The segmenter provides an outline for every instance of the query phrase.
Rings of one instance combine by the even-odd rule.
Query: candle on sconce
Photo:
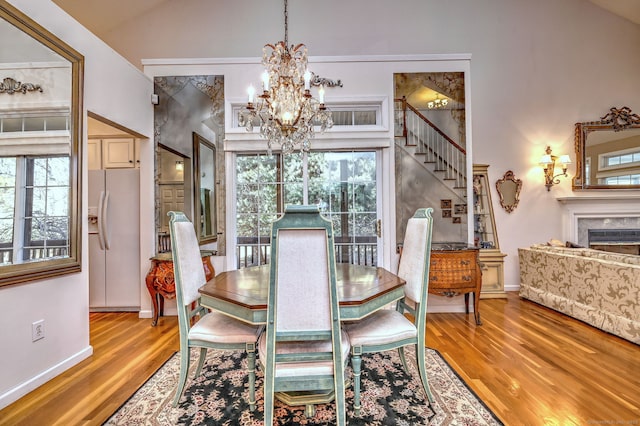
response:
[[[248,103],[252,103],[254,102],[255,88],[251,85],[250,85],[247,90],[248,96]]]
[[[324,86],[320,86],[318,94],[319,94],[319,100],[320,104],[324,104],[324,92],[325,94]]]
[[[306,70],[304,74],[304,86],[305,90],[309,90],[310,88],[311,73],[307,70]]]
[[[269,75],[266,70],[262,73],[262,77],[263,89],[265,91],[269,91]]]

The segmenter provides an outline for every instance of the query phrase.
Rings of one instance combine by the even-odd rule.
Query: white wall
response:
[[[548,144],[555,153],[570,153],[574,159],[574,122],[598,120],[613,106],[629,106],[636,112],[640,111],[640,26],[603,10],[587,0],[492,0],[476,1],[454,0],[406,0],[399,2],[380,0],[324,0],[321,6],[311,2],[293,2],[289,4],[289,43],[305,42],[312,56],[391,55],[471,53],[471,100],[473,104],[473,163],[489,164],[489,178],[493,183],[511,169],[524,183],[518,208],[510,214],[501,209],[494,187],[492,194],[501,250],[505,253],[505,280],[508,290],[519,287],[517,248],[562,237],[562,211],[556,197],[585,195],[572,192],[570,179],[563,178],[561,184],[547,192],[538,162]],[[106,38],[138,66],[141,58],[258,57],[265,43],[279,41],[283,36],[282,2],[239,0],[233,2],[186,0],[178,3],[168,2],[133,24],[117,28]],[[344,79],[344,89],[362,86],[367,80]],[[330,78],[342,78],[341,72],[332,69],[322,73]],[[371,86],[368,91],[378,93],[386,88]],[[237,76],[250,82],[247,74]]]
[[[84,229],[82,235],[82,272],[58,278],[0,288],[0,336],[2,336],[0,358],[0,409],[41,384],[92,354],[92,349],[89,343],[89,334],[87,233]],[[48,0],[9,0],[12,4],[85,56],[84,95],[84,111],[89,110],[144,135],[152,136],[153,110],[149,99],[153,89],[152,82],[138,70],[114,52]],[[45,339],[31,343],[31,323],[40,319],[45,319]],[[142,258],[149,259],[153,250],[153,235],[142,235]],[[140,217],[153,217],[153,195],[146,195]],[[82,164],[83,200],[87,197],[86,183],[87,179],[86,152]],[[153,152],[143,151],[145,167],[153,167]],[[153,188],[152,178],[141,183],[146,188]],[[82,219],[86,222],[87,212],[85,202],[82,207]],[[84,126],[83,146],[86,147],[86,126]]]

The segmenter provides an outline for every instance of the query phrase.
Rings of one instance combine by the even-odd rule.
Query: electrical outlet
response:
[[[32,341],[34,342],[38,340],[43,339],[45,336],[44,323],[44,319],[40,320],[32,323]]]

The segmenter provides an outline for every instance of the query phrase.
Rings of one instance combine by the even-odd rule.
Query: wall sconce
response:
[[[176,171],[183,171],[184,169],[184,161],[181,161],[179,160],[175,162],[175,167]]]
[[[545,182],[548,192],[552,186],[560,183],[559,176],[567,176],[567,168],[571,161],[569,155],[556,156],[551,154],[552,150],[548,145],[545,151],[547,153],[541,157],[540,164],[544,166]],[[562,169],[562,173],[556,174],[554,176],[556,162],[560,163]]]

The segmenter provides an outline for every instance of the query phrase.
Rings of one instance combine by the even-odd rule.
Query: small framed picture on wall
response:
[[[448,199],[442,199],[441,202],[441,209],[451,209],[452,207],[452,200]]]
[[[467,205],[465,204],[455,204],[454,206],[454,210],[455,214],[466,214],[467,212]]]

